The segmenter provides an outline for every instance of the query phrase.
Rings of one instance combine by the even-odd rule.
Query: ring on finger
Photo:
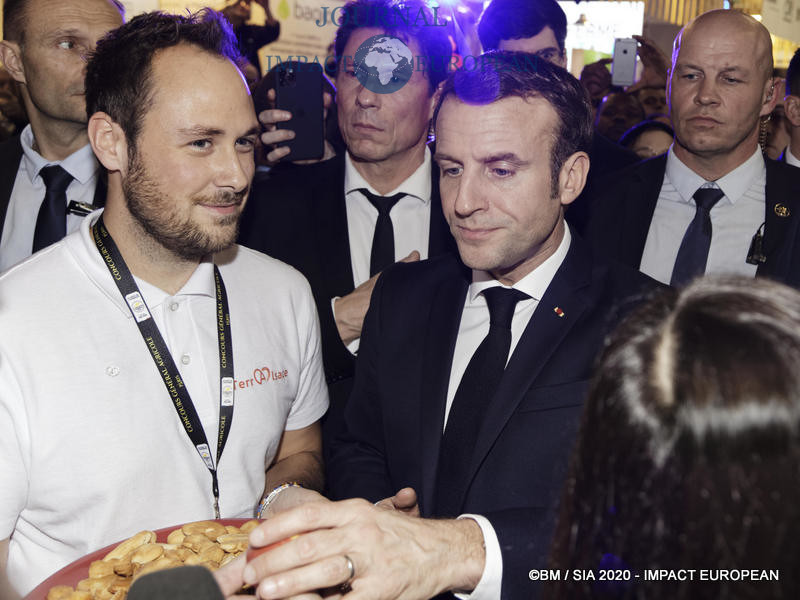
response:
[[[355,567],[353,562],[351,558],[347,555],[342,555],[346,561],[346,566],[348,570],[348,576],[342,585],[345,586],[349,586],[352,582],[355,577]]]

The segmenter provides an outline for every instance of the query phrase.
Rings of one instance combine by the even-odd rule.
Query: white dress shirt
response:
[[[755,277],[757,266],[746,262],[752,239],[765,219],[766,166],[760,149],[738,167],[714,182],[708,182],[678,159],[670,146],[664,179],[650,226],[639,270],[663,283],[669,284],[679,249],[687,228],[695,216],[696,204],[692,197],[699,187],[719,187],[725,194],[711,210],[712,236],[705,273],[726,273]]]
[[[93,204],[98,165],[89,143],[61,161],[49,161],[40,155],[33,147],[34,141],[32,129],[29,124],[21,133],[21,142],[23,154],[10,198],[0,241],[0,272],[4,271],[32,254],[33,239],[39,210],[43,201],[46,189],[45,183],[39,173],[44,166],[59,165],[73,177],[66,191],[67,203],[73,200],[91,205]],[[67,233],[75,231],[85,216],[79,215],[67,214]]]
[[[789,145],[784,152],[785,156],[786,163],[792,166],[800,167],[800,158],[797,156],[800,156],[800,150],[799,148],[796,155],[793,151]]]
[[[355,287],[359,286],[370,278],[370,260],[373,237],[378,216],[378,211],[358,189],[365,188],[373,194],[391,196],[397,193],[406,193],[405,197],[401,198],[392,208],[390,212],[394,234],[395,260],[400,260],[415,250],[419,251],[421,260],[427,259],[428,252],[430,221],[431,173],[431,151],[426,147],[424,161],[413,174],[388,194],[379,194],[357,171],[349,154],[345,158],[345,197],[348,232],[352,267]]]
[[[421,261],[428,258],[431,205],[431,177],[432,159],[430,150],[426,148],[423,162],[412,175],[385,196],[390,196],[401,192],[407,194],[392,207],[390,213],[394,235],[395,261],[405,258],[414,250],[419,252]],[[380,196],[356,169],[348,152],[345,157],[345,202],[351,261],[355,288],[370,279],[370,261],[373,237],[379,212],[358,189],[365,188],[372,193]],[[346,346],[354,355],[359,349],[360,337]],[[339,297],[335,297],[330,301],[335,317],[335,301]]]
[[[483,291],[492,287],[502,286],[489,272],[473,270],[473,280],[468,290],[459,328],[450,375],[445,413],[445,425],[459,384],[472,356],[489,331],[490,315]],[[564,237],[555,252],[537,268],[517,282],[511,287],[529,295],[530,299],[519,301],[515,308],[511,326],[512,335],[509,358],[513,353],[529,321],[567,254],[571,241],[569,227],[565,225]],[[466,514],[459,518],[473,518],[481,528],[485,544],[485,567],[480,581],[471,594],[457,596],[471,600],[495,600],[500,597],[502,578],[502,556],[497,535],[488,519],[480,515]]]

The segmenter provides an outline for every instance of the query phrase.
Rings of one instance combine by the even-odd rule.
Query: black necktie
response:
[[[61,167],[56,165],[41,168],[40,173],[46,185],[46,192],[38,214],[34,235],[32,251],[35,252],[60,240],[66,235],[67,206],[66,191],[73,177]]]
[[[682,286],[695,277],[701,275],[705,272],[712,234],[712,225],[710,217],[710,212],[714,205],[724,196],[724,192],[718,188],[699,188],[693,196],[696,204],[696,212],[684,235],[677,255],[670,282],[671,286]]]
[[[392,221],[389,213],[394,205],[407,194],[400,193],[387,197],[373,194],[364,188],[358,189],[378,211],[378,216],[372,242],[370,261],[370,278],[395,262],[394,238]]]
[[[514,289],[495,287],[483,291],[489,309],[490,317],[490,330],[471,358],[458,387],[450,411],[440,449],[436,486],[436,516],[449,517],[456,516],[461,508],[474,447],[488,405],[491,401],[501,380],[508,358],[511,341],[511,322],[517,301],[530,298],[527,294]]]

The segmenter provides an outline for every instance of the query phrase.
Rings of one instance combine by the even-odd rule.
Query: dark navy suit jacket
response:
[[[0,144],[0,234],[2,234],[3,227],[11,195],[14,185],[21,158],[23,154],[19,135],[18,135]]]
[[[594,199],[586,236],[596,251],[638,269],[664,177],[667,159],[666,154],[639,163],[620,172],[614,178],[614,184],[609,185]],[[800,171],[788,165],[765,158],[767,172],[763,246],[766,261],[758,266],[757,275],[769,277],[800,288]]]
[[[567,255],[535,311],[513,353],[477,438],[463,442],[474,446],[470,483],[463,498],[462,512],[487,515],[497,533],[503,557],[503,598],[529,598],[536,592],[527,575],[530,569],[544,567],[555,516],[592,367],[608,329],[631,304],[622,300],[639,297],[656,282],[627,267],[598,262],[581,239],[574,235]],[[345,411],[346,432],[335,441],[328,470],[331,489],[336,498],[365,497],[373,502],[391,495],[407,485],[417,490],[422,516],[434,516],[434,494],[447,391],[456,338],[471,274],[456,257],[447,256],[413,264],[395,264],[378,279],[363,331],[353,394]]]

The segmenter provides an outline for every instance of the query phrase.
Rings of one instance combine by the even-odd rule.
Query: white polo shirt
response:
[[[77,558],[144,529],[156,529],[188,521],[214,518],[210,473],[189,440],[142,337],[91,238],[89,225],[97,219],[98,211],[87,217],[78,231],[0,275],[0,539],[10,538],[8,573],[12,584],[22,596],[52,573]],[[321,418],[328,406],[315,307],[308,284],[299,272],[277,260],[237,245],[214,257],[226,287],[230,309],[235,380],[235,405],[231,429],[218,470],[221,515],[228,518],[251,517],[265,487],[265,471],[274,458],[283,431],[306,427]],[[215,457],[219,410],[219,364],[216,325],[216,303],[212,264],[204,261],[174,297],[142,281],[136,280],[190,393]]]

